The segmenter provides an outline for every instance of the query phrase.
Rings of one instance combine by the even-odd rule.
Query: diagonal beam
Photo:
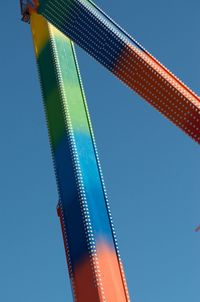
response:
[[[149,103],[196,141],[200,144],[200,98],[176,77],[131,37],[126,33],[93,3],[87,0],[38,0],[37,3],[37,12],[43,16],[71,39],[84,49],[92,56]]]

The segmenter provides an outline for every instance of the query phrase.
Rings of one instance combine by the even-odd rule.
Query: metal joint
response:
[[[29,23],[30,21],[30,17],[31,13],[36,12],[39,5],[39,1],[37,0],[20,0],[21,13],[22,17],[22,21],[27,22],[25,23]]]

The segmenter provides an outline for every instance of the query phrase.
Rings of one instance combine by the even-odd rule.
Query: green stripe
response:
[[[80,81],[75,62],[73,47],[69,39],[55,32],[50,33],[50,39],[41,51],[37,60],[40,72],[44,98],[44,103],[46,108],[46,112],[48,116],[48,121],[53,148],[55,149],[61,139],[66,132],[66,118],[67,120],[66,111],[63,112],[64,109],[68,108],[70,119],[74,133],[82,133],[90,136],[89,122],[88,122],[82,89],[80,85]],[[52,43],[54,43],[58,52],[53,53]],[[59,65],[60,76],[56,77],[57,72],[54,72]]]
[[[66,11],[65,11],[62,9],[61,10],[59,14],[59,17],[62,18],[62,16],[65,20],[67,19],[69,15],[74,14],[73,11],[74,7],[76,6],[76,2],[71,0],[65,0],[64,6],[65,4],[65,10],[68,10]],[[40,0],[39,3],[40,3],[39,7],[37,11],[40,15],[41,14],[45,11],[46,7],[48,7],[48,2],[52,2],[48,0]],[[60,8],[63,8],[63,4],[56,4],[56,5],[62,7]]]
[[[55,63],[53,59],[52,54],[50,51],[50,42],[48,42],[41,52],[37,60],[41,80],[44,99],[44,103],[46,111],[48,124],[49,126],[52,143],[52,147],[55,149],[58,143],[66,132],[65,127],[65,119],[63,113],[62,106],[62,102],[60,90],[61,90],[59,86],[58,80],[56,77],[55,66],[54,68]]]
[[[65,119],[64,119],[62,107],[61,102],[59,99],[60,97],[57,89],[53,91],[48,95],[48,103],[46,106],[46,113],[48,117],[48,122],[49,126],[53,149],[55,150],[57,146],[62,139],[62,137],[66,134]]]
[[[54,61],[50,50],[51,50],[50,40],[48,42],[44,47],[40,53],[37,59],[37,62],[40,68],[41,80],[43,84],[43,92],[45,96],[46,97],[49,93],[57,87],[57,80],[54,66],[55,62]],[[46,98],[45,98],[45,102],[46,100]]]
[[[58,57],[60,65],[60,69],[64,85],[64,92],[66,96],[67,100],[67,104],[69,112],[71,119],[72,127],[75,132],[81,132],[85,134],[89,134],[89,126],[87,118],[86,111],[84,103],[84,97],[80,85],[80,81],[75,63],[75,59],[72,46],[72,44],[68,39],[68,47],[66,47],[66,40],[60,39],[56,37],[55,42],[56,42],[56,46],[58,50]]]

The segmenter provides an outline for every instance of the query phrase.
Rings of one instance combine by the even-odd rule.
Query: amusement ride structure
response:
[[[130,301],[124,273],[110,211],[92,128],[73,43],[75,42],[128,86],[137,93],[198,143],[200,142],[200,98],[159,62],[98,7],[91,0],[21,0],[22,20],[30,24],[32,33],[44,104],[59,195],[57,210],[60,219],[74,301],[81,302],[124,302]]]

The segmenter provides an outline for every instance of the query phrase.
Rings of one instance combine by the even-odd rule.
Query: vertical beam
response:
[[[72,42],[42,17],[33,12],[30,20],[35,50],[43,94],[43,98],[46,114],[59,194],[58,213],[60,217],[70,277],[75,301],[82,302],[96,302],[100,301],[113,302],[125,302],[129,300],[126,283],[114,233],[113,226],[99,162],[93,134],[75,54]]]

